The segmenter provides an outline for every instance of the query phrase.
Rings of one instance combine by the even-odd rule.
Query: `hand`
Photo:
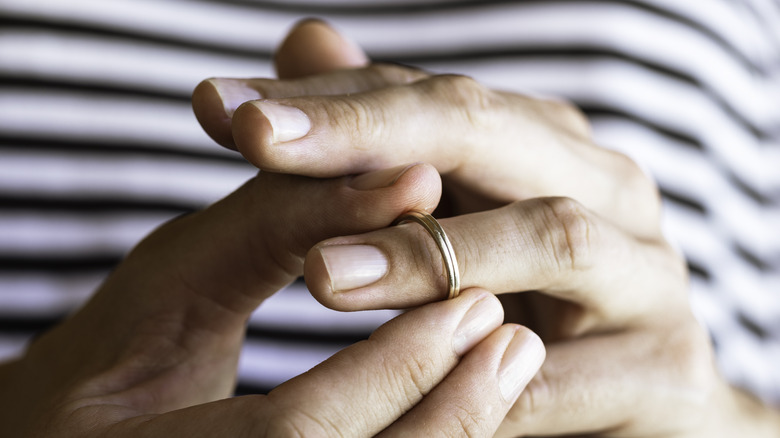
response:
[[[642,235],[657,236],[660,205],[655,185],[624,155],[598,147],[591,142],[589,125],[579,110],[565,102],[534,99],[514,94],[491,91],[472,79],[455,75],[430,75],[420,70],[391,65],[368,65],[366,56],[320,21],[307,21],[295,28],[282,45],[275,59],[282,80],[213,78],[198,85],[193,96],[193,110],[206,131],[223,146],[236,149],[260,169],[320,177],[340,176],[419,161],[433,164],[443,176],[447,215],[485,210],[522,199],[543,196],[569,196]],[[571,175],[588,176],[586,184]]]
[[[428,305],[388,322],[367,341],[349,347],[306,374],[281,385],[268,395],[230,398],[236,376],[236,366],[248,316],[263,300],[301,274],[304,253],[316,242],[328,236],[382,228],[410,207],[431,211],[439,198],[440,180],[431,166],[418,165],[326,181],[283,175],[261,174],[228,197],[203,211],[165,224],[141,243],[116,270],[87,305],[71,318],[34,342],[21,360],[0,366],[0,425],[7,436],[137,437],[142,436],[365,436],[381,432],[393,435],[412,429],[491,434],[543,360],[544,350],[537,336],[517,325],[502,325],[502,309],[492,294],[474,289],[455,301]],[[489,414],[480,409],[491,405]]]
[[[505,301],[509,313],[539,332],[547,343],[549,356],[542,370],[503,423],[499,436],[595,433],[605,436],[769,436],[777,415],[727,386],[714,369],[709,341],[692,316],[686,296],[686,274],[683,262],[662,239],[659,224],[659,197],[653,184],[628,158],[592,145],[584,118],[568,105],[488,90],[470,79],[456,76],[435,76],[395,66],[372,66],[367,68],[335,71],[287,80],[211,80],[199,89],[204,101],[218,102],[232,111],[242,99],[223,100],[219,95],[226,87],[259,98],[239,106],[231,120],[215,121],[196,105],[196,112],[207,130],[231,128],[225,145],[234,144],[247,159],[263,169],[321,177],[349,174],[404,162],[423,161],[431,163],[442,173],[451,214],[484,211],[441,221],[454,243],[465,287],[480,286],[517,298]],[[345,310],[386,307],[401,308],[440,299],[444,289],[438,251],[420,229],[414,225],[325,241],[307,255],[306,282],[317,298],[330,307]],[[356,278],[349,274],[359,268],[359,260],[339,257],[356,245],[377,248],[387,259],[387,268],[373,278]],[[300,27],[287,41],[301,40]]]

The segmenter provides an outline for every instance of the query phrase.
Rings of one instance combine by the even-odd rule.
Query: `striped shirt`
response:
[[[434,71],[467,74],[492,87],[538,96],[563,97],[576,103],[590,118],[597,143],[631,155],[658,183],[665,201],[664,230],[686,257],[691,273],[691,299],[696,314],[711,332],[721,368],[728,379],[771,401],[780,402],[780,273],[780,3],[776,0],[601,0],[597,1],[547,0],[381,0],[367,4],[356,0],[69,0],[0,0],[0,359],[20,355],[29,339],[78,307],[136,242],[165,220],[203,207],[229,193],[256,172],[237,155],[215,145],[198,126],[190,110],[190,92],[201,79],[213,76],[272,76],[271,55],[276,44],[298,19],[319,15],[356,40],[374,59],[398,61]],[[264,392],[366,335],[395,313],[385,311],[343,314],[324,309],[310,297],[302,283],[296,283],[267,301],[252,317],[240,365],[239,393]]]

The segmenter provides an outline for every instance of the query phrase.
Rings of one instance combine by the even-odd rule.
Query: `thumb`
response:
[[[441,186],[437,171],[430,165],[418,164],[359,175],[326,180],[262,172],[229,196],[204,210],[166,223],[141,242],[115,270],[88,303],[65,324],[37,341],[26,357],[41,365],[29,375],[46,374],[36,387],[42,395],[60,388],[64,390],[80,379],[103,374],[109,367],[114,372],[104,375],[112,389],[137,387],[136,393],[161,394],[149,405],[160,411],[225,396],[230,387],[247,318],[261,302],[302,274],[304,256],[310,247],[324,238],[386,227],[402,213],[413,208],[431,212],[438,202]],[[374,254],[378,267],[365,275],[382,275],[382,256]],[[47,365],[56,358],[56,373]]]
[[[263,172],[234,193],[206,210],[165,225],[139,245],[109,281],[124,288],[133,287],[137,290],[166,290],[167,295],[180,294],[178,308],[205,300],[205,309],[198,311],[211,325],[221,320],[242,322],[235,314],[246,317],[266,298],[302,274],[304,256],[312,246],[323,239],[357,230],[365,231],[388,226],[400,214],[410,209],[432,211],[438,201],[441,185],[438,174],[432,166],[423,163],[370,172],[359,176],[322,180]],[[227,315],[214,309],[230,310]]]
[[[355,43],[342,35],[329,25],[319,19],[308,19],[300,22],[293,28],[277,50],[275,57],[275,66],[279,79],[290,79],[323,73],[335,70],[364,67],[368,65],[370,61],[364,51]]]

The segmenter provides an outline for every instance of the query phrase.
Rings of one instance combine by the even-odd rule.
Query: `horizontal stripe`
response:
[[[29,315],[15,316],[3,315],[0,319],[0,332],[6,335],[32,336],[50,329],[63,320],[66,315],[61,315],[51,318],[36,318]]]
[[[168,149],[201,151],[205,153],[220,153],[231,156],[235,154],[218,146],[203,132],[192,113],[190,105],[183,103],[173,103],[168,100],[145,98],[133,98],[94,93],[70,93],[65,91],[34,88],[5,87],[0,84],[0,130],[5,136],[22,137],[29,133],[34,133],[35,138],[67,138],[72,141],[103,142],[108,145],[114,142],[121,144],[131,142]]]
[[[202,207],[201,202],[194,202],[188,203],[175,200],[169,201],[138,199],[117,199],[109,195],[104,197],[96,196],[89,196],[82,198],[80,193],[34,195],[15,193],[5,193],[0,190],[0,213],[24,211],[28,212],[33,211],[39,214],[44,215],[54,212],[58,213],[89,212],[104,213],[108,212],[119,213],[156,212],[166,214],[171,216],[190,213]]]
[[[19,272],[0,272],[0,320],[4,323],[10,318],[29,318],[37,320],[45,320],[47,326],[81,306],[92,294],[108,274],[106,270],[83,273],[66,273],[62,274],[34,272],[29,273]]]
[[[738,245],[734,245],[735,252],[744,260],[745,260],[758,270],[764,272],[769,272],[780,268],[780,250],[777,251],[773,261],[765,260],[754,254],[749,250],[737,244]]]
[[[692,210],[699,214],[706,215],[708,211],[704,205],[693,198],[687,197],[678,193],[676,193],[669,189],[663,187],[659,187],[659,191],[664,201],[674,203],[679,206]]]
[[[597,129],[595,138],[597,143],[603,146],[615,148],[630,156],[638,163],[645,164],[647,160],[653,160],[656,164],[649,172],[669,190],[669,196],[692,201],[702,206],[702,202],[694,201],[703,195],[694,187],[701,187],[701,184],[690,184],[689,173],[676,174],[667,170],[667,162],[682,154],[686,160],[692,159],[707,167],[706,171],[709,177],[717,178],[720,185],[730,185],[729,190],[750,199],[756,208],[770,207],[780,205],[780,197],[774,196],[775,190],[770,187],[764,194],[742,181],[734,174],[727,171],[724,176],[721,169],[709,162],[706,155],[700,155],[705,146],[685,133],[677,132],[644,119],[639,116],[610,108],[600,107],[589,104],[578,104],[594,125],[604,125],[612,122],[639,127],[645,132],[637,135],[653,137],[652,145],[646,145],[642,155],[634,153],[636,140],[633,135],[637,134],[633,128],[626,132],[603,134]],[[780,161],[767,158],[768,165]],[[669,181],[676,181],[671,183],[679,189],[669,189],[670,185]],[[685,152],[692,148],[696,153]],[[686,194],[674,192],[684,190]],[[682,166],[673,166],[676,170]],[[658,151],[663,148],[663,153]]]
[[[0,36],[0,71],[6,75],[39,80],[46,78],[68,84],[111,87],[189,99],[193,89],[204,78],[216,76],[238,77],[273,76],[269,55],[231,56],[223,52],[216,53],[180,47],[168,44],[151,43],[124,37],[102,36],[98,38],[91,34],[57,31],[47,28],[6,26]]]
[[[151,160],[156,160],[158,156],[167,159],[177,159],[186,162],[217,165],[222,164],[234,164],[246,165],[246,160],[237,153],[233,152],[226,153],[223,149],[215,144],[209,149],[197,150],[174,148],[166,148],[141,142],[134,142],[130,138],[120,142],[102,142],[98,139],[89,140],[77,140],[66,138],[37,138],[35,132],[25,133],[23,137],[6,135],[0,131],[0,155],[5,151],[16,154],[21,153],[44,155],[60,155],[64,153],[100,157],[145,157]]]
[[[450,57],[439,59],[428,57],[404,57],[395,59],[406,64],[418,65],[436,72],[456,72],[468,75],[494,88],[556,96],[567,96],[567,87],[558,85],[560,91],[556,90],[556,85],[563,76],[587,73],[587,76],[578,78],[573,82],[578,83],[589,80],[597,74],[602,66],[626,64],[631,67],[644,69],[649,73],[688,84],[716,105],[743,129],[759,139],[764,139],[780,133],[780,121],[775,111],[771,111],[772,97],[766,95],[766,87],[761,83],[746,77],[723,84],[707,82],[707,77],[696,76],[697,72],[684,71],[627,53],[607,48],[584,48],[580,47],[552,48],[525,47],[498,52],[494,50],[483,51],[478,54],[466,53],[454,59]],[[536,91],[534,85],[551,72],[556,73],[554,82],[548,78],[544,91]]]
[[[709,271],[699,265],[689,261],[686,264],[686,265],[690,275],[695,278],[697,278],[701,281],[708,282],[711,278]]]
[[[669,134],[672,130],[691,129],[690,124],[684,126],[678,119],[685,118],[691,119],[689,114],[696,114],[698,119],[708,111],[714,117],[719,118],[721,122],[718,126],[724,132],[712,134],[709,128],[694,130],[713,138],[719,151],[727,152],[728,156],[724,158],[723,165],[732,165],[738,156],[742,162],[741,168],[750,170],[741,170],[734,169],[735,175],[740,181],[740,185],[750,189],[747,194],[766,192],[773,193],[778,191],[780,186],[780,176],[774,171],[774,161],[761,156],[768,155],[773,152],[756,145],[753,154],[741,152],[737,154],[730,152],[732,143],[720,140],[724,137],[736,138],[738,136],[744,138],[743,143],[756,143],[749,140],[751,134],[742,130],[736,125],[729,122],[725,115],[701,100],[699,107],[687,107],[676,105],[669,107],[668,102],[675,102],[673,97],[684,92],[691,94],[690,90],[682,91],[678,88],[668,90],[668,101],[664,102],[663,98],[656,98],[658,108],[651,114],[639,114],[636,118],[650,119],[653,124],[674,124],[675,126],[662,128]],[[97,104],[90,108],[74,109],[69,112],[65,109],[70,106],[70,99],[63,93],[60,100],[52,98],[46,108],[51,116],[46,118],[55,126],[48,126],[48,131],[61,130],[65,131],[78,125],[80,138],[86,137],[94,143],[102,140],[108,142],[111,138],[100,138],[108,132],[104,127],[105,123],[94,123],[92,119],[96,112],[120,113],[129,111],[127,107],[129,102],[125,101],[106,103],[107,96],[96,98]],[[599,105],[630,105],[630,110],[638,110],[633,102],[644,99],[642,96],[625,96],[616,102],[615,90],[610,93],[605,86],[602,94],[597,97],[592,95],[586,96],[577,96],[573,90],[549,89],[558,87],[567,82],[562,80],[553,84],[530,84],[537,91],[568,95],[587,109]],[[144,145],[148,150],[153,148],[149,145],[156,140],[152,138],[144,138],[138,135],[138,131],[147,132],[149,130],[140,128],[149,120],[145,118],[135,118],[130,114],[123,118],[107,118],[107,123],[112,124],[118,132],[114,132],[114,137],[135,137],[135,141]],[[0,124],[5,123],[8,127],[17,125],[24,118],[28,123],[32,114],[27,117],[16,111],[12,117],[11,98],[7,102],[5,114],[0,113],[0,117],[10,118],[10,120],[0,120]],[[204,145],[197,153],[217,153],[236,158],[235,154],[213,145],[210,140],[200,137],[200,142]],[[145,114],[156,111],[160,105],[151,100],[137,103],[137,111]],[[187,112],[186,120],[182,119],[182,124],[194,124],[188,108],[184,107]],[[17,98],[31,100],[38,99],[38,95],[31,92],[32,97],[28,95],[18,95]],[[167,144],[162,150],[180,150],[183,146]],[[692,139],[691,134],[675,132],[675,136]],[[19,136],[23,135],[18,126],[12,135]],[[35,130],[34,126],[28,126],[25,131]],[[529,78],[523,83],[528,84],[533,80]],[[598,98],[606,102],[592,102]],[[601,88],[596,84],[588,84],[592,87]],[[40,127],[38,127],[36,135],[40,135]],[[687,142],[695,144],[696,140]],[[192,126],[192,130],[200,129]],[[759,183],[764,187],[756,187]],[[61,134],[67,136],[67,131]],[[173,132],[168,137],[174,137]],[[42,112],[36,109],[37,114]],[[763,201],[762,196],[757,198]],[[158,130],[153,133],[158,135]],[[77,142],[81,139],[70,141]],[[590,111],[598,111],[596,108]],[[763,171],[755,171],[763,168]],[[619,70],[617,66],[612,67]],[[619,75],[620,71],[614,74]],[[182,130],[187,129],[182,126]]]
[[[589,77],[588,71],[579,71],[580,79],[571,71],[550,70],[546,81],[533,84],[524,83],[547,95],[556,91],[585,107],[590,106],[616,108],[686,137],[696,139],[712,154],[720,166],[731,171],[744,182],[760,192],[771,192],[780,186],[780,173],[776,172],[775,153],[730,119],[727,114],[693,88],[680,83],[664,79],[624,64],[604,64]],[[537,75],[527,75],[523,79],[537,78]],[[565,77],[572,81],[564,82]],[[644,84],[640,88],[635,84]]]
[[[206,163],[196,160],[117,154],[103,157],[90,154],[68,153],[64,151],[60,153],[32,154],[0,149],[0,193],[15,193],[19,196],[77,197],[83,199],[102,199],[109,198],[198,205],[205,206],[227,195],[256,174],[256,169],[244,163],[228,163],[220,162]]]
[[[48,257],[43,255],[39,255],[28,257],[24,257],[18,254],[14,254],[6,255],[0,254],[0,274],[9,273],[17,274],[22,273],[34,273],[38,274],[47,273],[75,273],[80,274],[101,272],[106,272],[114,268],[121,260],[123,254],[90,254],[89,256],[77,257],[70,256],[56,257]]]
[[[751,320],[751,318],[741,313],[740,312],[738,319],[741,325],[749,330],[753,334],[760,339],[765,340],[770,338],[770,334],[762,327],[758,324]]]
[[[4,212],[0,218],[0,253],[30,257],[37,256],[62,256],[69,255],[79,257],[80,255],[104,252],[118,254],[125,254],[144,237],[156,228],[174,217],[169,214],[142,212],[144,213],[100,214],[50,214],[42,215],[36,212]]]
[[[647,15],[693,29],[705,38],[714,41],[733,57],[747,64],[751,62],[742,56],[746,44],[723,39],[722,34],[713,30],[712,26],[735,28],[727,35],[754,34],[754,27],[736,28],[745,19],[730,23],[723,18],[732,18],[735,11],[719,2],[709,7],[708,24],[704,25],[692,14],[679,7],[659,6],[651,2],[621,1],[578,2],[500,1],[495,4],[480,2],[417,3],[388,9],[372,4],[364,9],[355,9],[354,4],[346,8],[330,5],[324,6],[313,3],[287,5],[274,2],[253,3],[240,1],[236,2],[130,2],[114,1],[111,8],[106,8],[98,2],[80,1],[63,10],[57,3],[40,0],[32,5],[21,0],[7,0],[3,6],[8,16],[31,17],[61,22],[73,22],[99,27],[125,29],[128,21],[140,23],[131,31],[161,34],[185,40],[228,40],[238,48],[257,38],[236,37],[242,32],[256,35],[259,29],[277,36],[298,17],[320,15],[331,20],[354,18],[370,21],[372,17],[387,17],[396,22],[415,20],[419,22],[432,22],[439,16],[451,21],[467,19],[478,13],[483,20],[504,15],[529,16],[539,11],[561,15],[581,7],[593,10],[624,10],[639,15]],[[180,24],[178,20],[189,23],[196,22],[206,25],[199,26],[200,35]],[[167,21],[162,17],[177,17]],[[739,45],[740,51],[734,48],[735,43]],[[715,15],[719,20],[712,24]],[[593,21],[585,17],[584,22]]]
[[[0,53],[0,81],[8,86],[27,87],[64,88],[70,91],[119,93],[132,96],[175,99],[189,102],[190,93],[199,81],[209,76],[262,77],[273,76],[267,63],[261,68],[231,67],[229,62],[213,62],[203,53],[204,61],[194,54],[181,54],[175,51],[147,57],[145,52],[162,50],[154,47],[148,48],[133,42],[116,42],[102,41],[98,44],[85,44],[91,41],[88,37],[65,34],[52,34],[48,39],[56,39],[57,43],[37,52],[26,44],[10,43],[6,46],[16,48],[15,57]],[[699,82],[708,79],[691,75],[697,73],[678,70],[611,48],[566,47],[523,47],[498,51],[488,48],[451,55],[402,56],[390,60],[419,65],[440,72],[458,72],[468,74],[498,88],[506,89],[518,85],[517,71],[535,71],[541,68],[583,69],[590,69],[599,62],[620,61],[638,65],[659,74],[672,77],[698,87],[705,87],[710,98],[754,136],[766,137],[765,129],[772,130],[780,127],[780,120],[771,121],[768,127],[758,126],[767,111],[759,103],[767,100],[749,77],[718,84]],[[122,62],[107,61],[105,53],[110,53]],[[29,39],[23,33],[14,39],[25,42]],[[198,65],[186,62],[187,58],[200,61]],[[58,61],[62,53],[69,53],[68,57]],[[36,59],[33,63],[24,64],[26,59]],[[72,57],[79,57],[78,63],[73,61]]]
[[[594,136],[598,143],[619,150],[643,165],[648,173],[654,177],[671,200],[677,198],[688,199],[700,204],[714,222],[719,224],[720,231],[715,234],[742,246],[759,258],[770,260],[780,254],[780,234],[774,232],[774,223],[780,223],[780,206],[767,206],[753,201],[724,175],[719,166],[697,151],[677,144],[674,140],[633,121],[620,118],[602,116],[592,119]],[[704,222],[705,218],[698,213],[698,220]],[[730,233],[723,237],[723,232]]]
[[[698,317],[711,331],[717,347],[718,368],[730,382],[748,390],[767,401],[777,403],[780,399],[780,383],[776,378],[776,365],[780,359],[776,341],[770,343],[759,340],[741,324],[736,313],[731,310],[733,302],[710,285],[705,287],[694,279],[691,285],[691,298]]]
[[[734,308],[743,310],[753,317],[755,321],[768,327],[778,327],[772,329],[776,334],[780,327],[777,321],[777,315],[780,315],[780,302],[776,297],[775,287],[780,287],[780,278],[773,279],[765,273],[759,270],[733,252],[726,239],[720,233],[718,227],[686,212],[675,208],[673,204],[667,204],[664,213],[664,228],[668,237],[682,249],[690,264],[709,274],[712,287],[721,290],[723,294],[732,296]]]

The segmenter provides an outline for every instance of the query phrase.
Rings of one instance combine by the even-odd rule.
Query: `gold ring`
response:
[[[455,254],[453,247],[445,232],[437,220],[429,214],[419,211],[410,211],[405,213],[395,220],[393,225],[397,225],[411,221],[418,223],[430,234],[437,246],[442,256],[445,270],[447,275],[448,291],[447,299],[452,299],[458,296],[460,291],[460,284],[459,271]]]

